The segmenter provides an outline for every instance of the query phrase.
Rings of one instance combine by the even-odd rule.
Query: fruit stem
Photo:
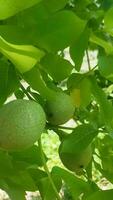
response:
[[[41,154],[42,162],[44,166],[45,172],[47,173],[48,177],[48,178],[53,189],[55,193],[57,199],[60,200],[61,200],[61,199],[55,185],[52,178],[47,165],[46,162],[44,154],[42,147],[41,138],[38,140],[38,144],[40,149]]]

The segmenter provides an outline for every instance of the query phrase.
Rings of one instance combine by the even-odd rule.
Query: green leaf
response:
[[[113,56],[109,55],[108,56],[106,55],[102,55],[104,56],[99,56],[98,64],[99,68],[99,70],[102,76],[109,80],[113,82]]]
[[[105,28],[108,32],[109,31],[111,30],[112,32],[113,26],[113,19],[112,21],[113,17],[113,7],[111,7],[105,14],[104,20]]]
[[[44,55],[43,51],[42,51],[35,47],[31,45],[15,45],[10,43],[6,41],[1,37],[0,38],[0,49],[1,53],[5,55],[15,66],[19,71],[19,72],[23,73],[30,70],[36,63],[40,61],[40,60]]]
[[[107,129],[110,135],[113,137],[113,108],[111,102],[108,101],[106,95],[103,90],[99,87],[95,78],[96,77],[91,76],[90,79],[92,85],[91,87],[92,93],[93,95],[100,107],[100,111],[101,117],[103,121],[104,122]]]
[[[0,62],[0,104],[2,105],[5,101],[9,95],[11,95],[14,91],[18,89],[19,85],[19,83],[17,75],[13,66],[5,60],[3,59],[1,59]]]
[[[0,25],[0,36],[5,40],[10,43],[18,45],[21,44],[19,45],[25,44],[23,45],[28,45],[32,44],[30,37],[29,33],[28,35],[28,30],[24,28],[24,25],[23,27],[17,26],[17,21],[15,26],[14,24],[13,26],[12,22],[11,25]]]
[[[86,23],[87,22],[82,20],[72,12],[70,11],[68,11],[64,10],[66,11],[61,11],[54,14],[50,16],[50,17],[39,24],[38,27],[34,27],[34,29],[32,29],[32,36],[36,43],[37,40],[37,44],[42,48],[46,49],[47,51],[56,52],[59,50],[61,50],[71,45],[74,41],[78,39],[84,29]]]
[[[25,95],[23,91],[19,89],[16,91],[15,90],[15,94],[14,92],[16,98],[19,99],[23,99]]]
[[[80,125],[75,128],[73,132],[66,137],[62,143],[61,153],[67,153],[65,152],[69,153],[76,154],[81,152],[86,149],[89,144],[91,143],[95,136],[97,136],[98,132],[92,125],[88,124],[82,124],[84,125]]]
[[[22,12],[20,16],[18,13],[17,20],[16,18],[14,23],[16,28],[17,25],[15,24],[19,24],[25,33],[24,38],[26,34],[27,35],[26,40],[28,37],[31,42],[32,40],[32,44],[34,44],[46,49],[48,51],[57,51],[66,47],[70,45],[70,43],[79,37],[85,26],[86,22],[82,20],[78,17],[72,12],[67,10],[58,12],[52,15],[47,11],[46,4],[45,6],[46,1],[42,2],[36,6]],[[12,25],[11,21],[7,23]],[[47,4],[48,6],[53,4]],[[13,35],[16,32],[14,31]],[[71,27],[74,26],[74,28]],[[22,35],[22,33],[19,34]]]
[[[106,53],[106,54],[111,55],[113,54],[113,46],[110,40],[105,40],[105,38],[101,38],[103,37],[97,35],[93,33],[92,32],[90,39],[90,41],[98,45],[104,49]]]
[[[37,188],[34,181],[31,176],[27,171],[18,171],[17,174],[13,175],[8,179],[10,181],[8,182],[12,182],[15,186],[16,185],[20,187],[25,191],[36,191],[37,189]]]
[[[102,168],[101,173],[106,179],[112,183],[113,183],[113,174],[112,169],[113,161],[113,157],[109,155],[106,156],[108,157],[101,158],[102,160]]]
[[[47,200],[56,200],[55,192],[54,191],[50,182],[49,178],[47,177],[43,178],[40,180],[39,190],[42,198],[42,199]],[[61,178],[56,175],[52,174],[51,173],[52,177],[52,178],[58,192],[60,191],[62,183],[61,180]]]
[[[1,4],[0,9],[0,20],[2,20],[14,15],[19,12],[32,6],[40,2],[42,0],[25,0],[21,1],[15,0],[11,0],[3,1],[5,0],[0,0],[0,6]]]
[[[31,165],[31,164],[24,161],[20,161],[19,159],[19,161],[15,159],[16,160],[12,160],[13,165],[16,176],[18,172],[18,171],[22,171],[27,170],[27,167],[28,169]],[[13,159],[13,158],[12,157],[12,159]],[[33,164],[33,166],[34,166],[34,165]]]
[[[36,167],[33,168],[32,166],[27,169],[27,170],[34,181],[38,188],[39,186],[40,188],[40,180],[46,177],[47,177],[47,176],[46,172],[41,170],[42,169],[39,169]]]
[[[39,166],[43,166],[41,155],[41,153],[39,147],[35,145],[33,145],[33,146],[26,150],[19,152],[13,152],[9,154],[13,157],[13,159],[16,161],[22,161],[28,163],[32,165],[35,164]],[[47,161],[47,157],[45,157],[46,159]]]
[[[90,4],[91,4],[92,0],[82,0],[78,1],[79,0],[75,1],[75,4],[77,8],[77,10],[81,10],[80,11],[84,9]]]
[[[33,89],[40,93],[43,98],[43,99],[50,98],[55,94],[52,93],[54,93],[51,89],[47,87],[38,68],[37,66],[33,68],[29,71],[23,74],[25,75],[23,76],[24,78],[30,86]]]
[[[113,164],[113,153],[112,155],[113,149],[113,139],[108,135],[104,135],[104,137],[100,138],[99,137],[97,138],[98,140],[97,146],[96,147],[98,148],[99,154],[101,161],[101,165],[102,167],[100,171],[103,176],[112,183],[113,183],[113,172],[112,168]]]
[[[3,188],[9,196],[11,200],[16,200],[14,199],[19,200],[25,200],[25,194],[26,194],[24,190],[24,189],[13,183],[9,180],[6,179],[5,181],[4,188]]]
[[[25,38],[28,38],[32,40],[31,31],[30,29],[34,26],[39,24],[44,20],[48,18],[51,14],[48,10],[44,4],[44,0],[34,6],[21,12],[14,16],[8,19],[7,18],[7,23],[8,25],[12,25],[17,26],[17,27],[19,31],[19,28],[24,30],[22,31],[26,31],[26,27],[27,28],[27,32],[24,32],[27,34],[23,35],[27,37]],[[19,34],[22,35],[22,33]],[[46,1],[45,2],[46,4]]]
[[[84,78],[85,77],[84,74],[78,73],[72,73],[70,77],[68,78],[67,82],[67,86],[69,90],[74,89],[78,84],[79,86],[79,84]]]
[[[94,199],[99,200],[109,200],[107,199],[112,200],[113,196],[113,190],[112,189],[111,190],[107,190],[101,191],[103,190],[93,193],[95,194],[90,195],[87,199],[86,197],[86,200],[96,200]]]
[[[69,0],[44,0],[44,4],[47,9],[51,12],[55,12],[63,8],[64,8],[68,1]]]
[[[40,105],[42,105],[43,108],[45,104],[45,102],[42,96],[35,92],[32,92],[30,89],[29,92]]]
[[[1,104],[5,101],[7,97],[6,93],[8,78],[8,70],[9,68],[8,63],[1,59],[0,60],[0,104]]]
[[[7,177],[11,175],[13,175],[14,171],[12,161],[12,157],[10,155],[9,156],[7,152],[1,151],[0,152],[0,177],[4,177],[3,178]]]
[[[104,0],[103,0],[102,5],[102,6],[106,12],[111,6],[112,8],[113,5],[113,0],[106,0],[108,1]]]
[[[88,47],[88,43],[90,34],[90,29],[86,27],[85,29],[78,39],[78,40],[75,41],[70,48],[70,53],[71,57],[75,64],[75,69],[78,71],[80,71],[83,60],[84,54]]]
[[[58,177],[62,178],[64,182],[65,182],[68,187],[70,192],[71,192],[73,199],[73,200],[77,200],[80,195],[81,194],[82,194],[88,191],[89,189],[89,187],[87,183],[81,179],[77,177],[73,174],[68,171],[66,171],[66,170],[59,167],[57,167],[55,166],[52,171],[54,171],[52,172],[58,176]]]
[[[7,88],[6,87],[7,96],[9,96],[13,93],[18,89],[20,85],[18,77],[15,69],[13,65],[12,64],[12,63],[9,64],[8,75]]]
[[[42,57],[41,64],[44,69],[53,79],[53,80],[57,82],[57,81],[61,81],[65,79],[70,75],[73,68],[73,67],[70,62],[57,55],[51,54],[46,54],[46,55],[43,59]],[[60,70],[60,74],[59,72]]]
[[[87,119],[90,123],[91,124],[94,126],[99,128],[104,126],[104,123],[102,119],[101,120],[101,116],[100,111],[98,107],[94,107],[96,108],[92,111],[91,112],[87,111],[88,114]]]

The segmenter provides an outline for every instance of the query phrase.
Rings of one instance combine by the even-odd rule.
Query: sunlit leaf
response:
[[[105,27],[108,31],[113,29],[113,19],[112,21],[113,17],[113,7],[111,7],[105,14],[104,20],[105,26]]]
[[[42,51],[35,47],[30,45],[16,45],[9,43],[6,41],[1,37],[0,40],[0,49],[1,53],[3,53],[15,66],[21,73],[23,73],[30,70],[39,60],[40,62],[41,57],[45,56],[44,55],[43,51]]]
[[[17,13],[34,5],[35,4],[39,3],[41,0],[25,0],[21,1],[15,0],[11,0],[3,1],[5,0],[0,0],[0,6],[1,4],[0,9],[0,20],[5,19],[16,14]]]

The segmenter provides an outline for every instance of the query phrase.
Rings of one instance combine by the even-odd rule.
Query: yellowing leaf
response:
[[[70,90],[70,95],[73,101],[74,101],[74,105],[78,108],[80,107],[84,107],[88,106],[89,102],[90,104],[91,98],[91,88],[89,80],[86,78],[82,78],[82,74],[81,77],[80,81],[79,79],[80,78],[78,74],[78,80],[77,82],[77,77],[75,74],[75,78],[73,75],[74,80],[73,78],[72,83],[70,83],[72,88]]]
[[[70,93],[70,95],[73,101],[75,106],[79,108],[81,103],[81,98],[80,89],[73,89]]]

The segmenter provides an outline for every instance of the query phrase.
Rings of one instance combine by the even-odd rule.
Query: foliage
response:
[[[7,192],[11,200],[25,200],[26,191],[34,191],[38,190],[42,200],[70,200],[90,200],[97,199],[112,200],[113,194],[113,189],[104,191],[99,187],[94,177],[93,171],[94,169],[100,173],[101,177],[105,177],[107,181],[113,183],[113,82],[113,19],[113,0],[26,0],[20,1],[14,0],[6,1],[0,0],[0,114],[0,137],[1,139],[3,129],[5,135],[10,143],[14,140],[17,142],[19,135],[21,136],[21,131],[18,132],[18,138],[15,130],[15,138],[11,139],[10,127],[13,127],[15,122],[19,125],[16,119],[16,108],[14,108],[14,115],[11,119],[11,110],[5,111],[7,101],[13,95],[17,99],[26,99],[40,105],[44,109],[46,116],[46,124],[44,132],[49,138],[49,131],[58,136],[59,140],[56,151],[62,165],[54,166],[50,170],[47,162],[49,159],[43,149],[46,142],[41,135],[34,144],[32,143],[30,147],[25,149],[19,148],[19,151],[8,151],[7,148],[2,146],[2,141],[0,141],[0,188]],[[29,119],[27,123],[27,129],[25,122],[29,117],[34,118],[26,111],[23,104],[25,116],[20,124],[22,130],[22,134],[26,133],[26,138],[22,141],[24,146],[28,141],[27,132],[32,136],[34,133],[33,128],[31,131],[32,123],[29,132]],[[94,67],[91,65],[89,51],[97,52],[97,62]],[[82,68],[84,55],[87,59],[88,70]],[[72,119],[75,126],[68,127],[68,122],[65,126],[65,123]],[[37,116],[37,125],[36,130],[39,130],[38,113]],[[4,125],[7,118],[9,122],[8,128]],[[65,53],[67,49],[70,59],[66,58]]]

